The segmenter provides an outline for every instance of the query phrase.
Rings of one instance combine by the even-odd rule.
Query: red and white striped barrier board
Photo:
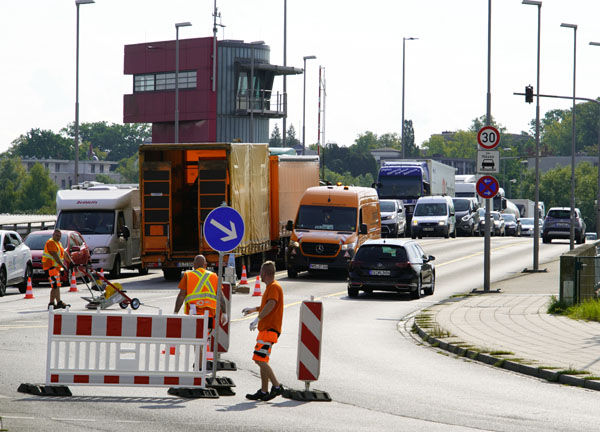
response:
[[[300,320],[298,344],[297,367],[297,379],[303,381],[316,381],[320,373],[320,362],[323,314],[323,307],[321,301],[303,301],[300,310]]]
[[[105,313],[99,309],[93,313],[79,313],[66,310],[50,311],[49,315],[46,384],[175,387],[204,387],[206,380],[206,366],[208,342],[208,315],[179,316],[175,315],[148,315]],[[165,351],[170,352],[171,347],[175,347],[175,356],[160,354]]]
[[[230,325],[229,321],[231,317],[231,285],[226,282],[222,282],[222,294],[225,300],[226,308],[226,313],[228,318],[228,322],[223,326],[219,318],[218,325],[219,325],[218,330],[219,331],[218,340],[219,348],[218,352],[223,353],[228,352],[229,344],[229,333]]]

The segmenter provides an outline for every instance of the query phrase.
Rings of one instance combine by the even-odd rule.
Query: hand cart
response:
[[[88,302],[85,308],[92,309],[96,309],[99,307],[105,309],[117,303],[122,309],[126,309],[129,304],[133,310],[137,310],[141,304],[138,298],[130,298],[125,292],[119,283],[112,283],[97,271],[91,268],[84,266],[77,266],[76,270],[81,276],[92,297],[80,297]]]

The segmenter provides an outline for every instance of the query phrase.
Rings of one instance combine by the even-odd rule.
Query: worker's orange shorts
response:
[[[254,350],[252,359],[256,361],[269,363],[269,360],[272,346],[278,341],[278,334],[271,330],[264,330],[259,332],[257,338],[257,342]]]

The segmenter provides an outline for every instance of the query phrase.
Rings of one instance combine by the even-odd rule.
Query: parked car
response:
[[[586,240],[594,241],[597,240],[597,233],[593,232],[586,232],[585,235]]]
[[[521,223],[521,235],[524,236],[533,236],[534,234],[534,218],[522,218],[520,219]],[[539,217],[539,230],[541,236],[543,224],[543,219]]]
[[[555,207],[550,208],[544,221],[542,238],[544,243],[549,243],[554,239],[570,239],[571,215],[569,207]],[[580,212],[579,208],[575,208],[574,229],[574,237],[577,244],[585,243],[586,237],[585,238],[586,225]]]
[[[401,200],[385,199],[381,199],[380,202],[381,224],[381,233],[382,237],[404,237],[406,233],[406,222],[404,205]]]
[[[505,234],[513,236],[521,236],[522,230],[520,219],[515,217],[513,214],[502,214],[505,224]]]
[[[25,239],[25,243],[31,250],[33,269],[32,284],[38,284],[41,282],[48,282],[48,278],[46,277],[42,268],[42,257],[45,244],[48,239],[52,236],[53,230],[43,230],[30,233]],[[90,262],[90,251],[88,246],[82,236],[78,231],[62,230],[61,244],[71,257],[74,265],[85,265]],[[67,269],[67,271],[61,272],[61,282],[64,286],[70,284],[71,274],[71,269]]]
[[[413,239],[424,236],[433,236],[456,237],[456,222],[454,205],[451,197],[447,196],[425,196],[419,198],[415,206],[411,223],[411,236]]]
[[[479,229],[479,205],[476,198],[453,198],[453,200],[455,211],[457,233],[461,233],[470,236],[474,236]]]
[[[24,244],[22,239],[17,232],[9,230],[0,230],[0,243],[1,247],[0,256],[0,297],[4,296],[8,286],[16,286],[22,294],[26,292],[28,278],[32,276],[32,261],[31,252],[28,246]]]
[[[348,297],[357,297],[360,290],[369,293],[375,290],[379,291],[408,292],[414,300],[420,298],[422,289],[427,296],[433,294],[435,289],[435,268],[432,262],[435,258],[430,255],[426,255],[420,245],[414,241],[407,239],[379,239],[366,241],[359,249],[349,265],[348,280]]]

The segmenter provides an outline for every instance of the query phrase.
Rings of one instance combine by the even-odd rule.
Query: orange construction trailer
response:
[[[148,268],[162,268],[166,280],[178,280],[182,270],[190,269],[195,255],[202,253],[213,266],[217,264],[219,254],[210,248],[203,238],[203,223],[210,211],[224,203],[238,211],[244,220],[245,232],[240,244],[234,251],[237,264],[245,264],[248,270],[257,269],[265,259],[283,260],[291,232],[287,231],[285,227],[287,220],[296,213],[302,195],[308,187],[319,185],[319,157],[289,156],[270,156],[268,144],[224,143],[188,143],[184,144],[149,144],[140,146],[139,152],[142,236],[141,243],[142,260]]]

